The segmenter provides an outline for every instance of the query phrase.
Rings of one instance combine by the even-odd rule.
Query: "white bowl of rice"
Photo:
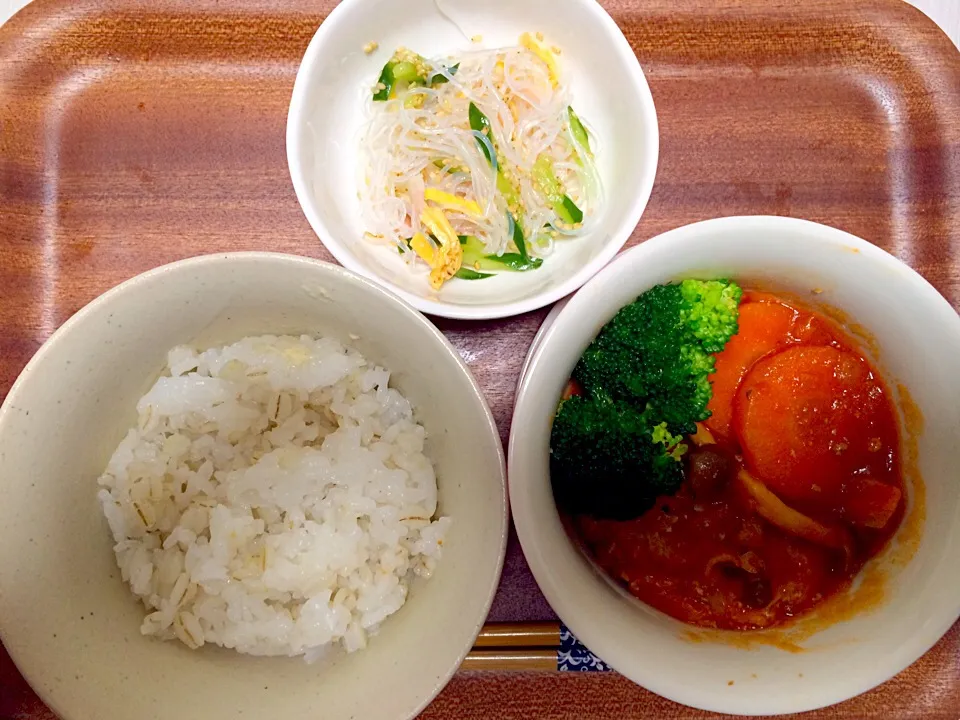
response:
[[[504,460],[499,435],[483,396],[458,354],[428,320],[391,294],[340,267],[267,252],[198,257],[149,271],[104,294],[65,323],[28,364],[0,408],[4,522],[0,528],[0,636],[23,675],[61,718],[177,718],[300,717],[409,718],[426,706],[458,667],[482,626],[499,578],[507,534]]]
[[[484,319],[511,316],[543,307],[576,290],[616,255],[634,231],[650,196],[658,163],[659,137],[654,101],[635,53],[613,19],[593,0],[488,1],[454,0],[344,0],[325,19],[307,49],[295,81],[287,124],[287,161],[297,197],[314,231],[339,263],[391,289],[423,312],[451,318]]]

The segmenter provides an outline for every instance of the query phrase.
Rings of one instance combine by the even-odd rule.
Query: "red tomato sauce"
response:
[[[677,494],[660,498],[654,508],[635,520],[623,521],[575,517],[574,526],[598,564],[639,599],[677,619],[702,627],[743,630],[773,627],[801,614],[847,586],[866,561],[881,550],[899,526],[905,507],[899,455],[898,419],[887,388],[849,336],[824,316],[793,306],[769,294],[747,292],[740,307],[739,331],[717,357],[711,415],[696,440],[713,436],[714,444],[691,444],[685,481]],[[718,461],[727,470],[705,476],[693,467],[715,467]]]

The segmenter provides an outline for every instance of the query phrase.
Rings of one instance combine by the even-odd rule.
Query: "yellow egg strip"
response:
[[[474,201],[461,198],[441,190],[434,188],[427,188],[424,192],[424,196],[427,201],[433,202],[453,210],[459,210],[467,214],[476,218],[482,218],[482,212],[480,206]]]
[[[554,87],[557,87],[559,79],[559,68],[554,54],[548,49],[543,46],[529,33],[523,33],[520,37],[519,41],[521,45],[531,51],[540,59],[544,62],[547,67],[550,79]]]
[[[440,243],[430,275],[430,284],[433,289],[438,290],[445,281],[453,277],[459,270],[462,264],[462,248],[456,233],[449,221],[440,209],[427,207],[421,211],[420,218],[423,223]]]
[[[422,210],[420,217],[422,222],[427,228],[438,240],[443,247],[449,244],[455,244],[459,245],[459,240],[452,226],[449,221],[441,210],[434,208],[427,207]]]
[[[428,264],[432,269],[437,261],[437,254],[432,244],[423,234],[418,232],[413,237],[410,242],[411,249]]]

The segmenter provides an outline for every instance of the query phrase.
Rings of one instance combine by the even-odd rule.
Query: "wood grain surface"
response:
[[[283,137],[287,105],[300,56],[332,1],[182,0],[37,0],[0,29],[0,399],[38,346],[69,316],[111,286],[149,268],[184,257],[227,250],[275,250],[329,259],[296,204],[286,167]],[[647,73],[662,125],[660,169],[652,198],[630,244],[683,224],[726,214],[773,214],[807,218],[842,228],[889,250],[922,273],[957,307],[960,302],[960,57],[946,36],[918,11],[896,0],[631,0],[604,2],[626,34]],[[424,718],[641,717],[675,720],[708,717],[656,697],[612,673],[459,673]],[[960,718],[960,632],[956,627],[924,659],[879,689],[811,718]],[[519,368],[545,310],[512,319],[481,323],[437,321],[478,376],[506,441]],[[554,619],[512,538],[503,580],[490,619],[498,621],[540,621]],[[0,717],[52,717],[0,652]]]

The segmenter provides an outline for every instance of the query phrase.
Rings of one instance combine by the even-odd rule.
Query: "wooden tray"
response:
[[[290,91],[302,52],[332,2],[288,0],[39,0],[0,29],[0,400],[39,345],[70,315],[103,291],[134,274],[176,259],[214,251],[266,249],[330,259],[310,229],[296,202],[286,167],[283,133]],[[649,206],[631,244],[678,225],[721,215],[779,213],[828,223],[873,241],[920,270],[954,305],[960,304],[960,55],[933,22],[899,0],[610,0],[606,3],[641,59],[657,104],[662,133],[660,170]],[[461,673],[425,712],[424,718],[641,717],[676,720],[708,717],[654,696],[613,673]],[[887,685],[811,718],[960,718],[960,628],[955,627],[928,655]],[[480,379],[506,442],[519,367],[545,310],[512,319],[487,323],[439,322]],[[505,621],[549,620],[554,615],[535,586],[514,537],[491,619]],[[0,717],[52,718],[0,651]]]

